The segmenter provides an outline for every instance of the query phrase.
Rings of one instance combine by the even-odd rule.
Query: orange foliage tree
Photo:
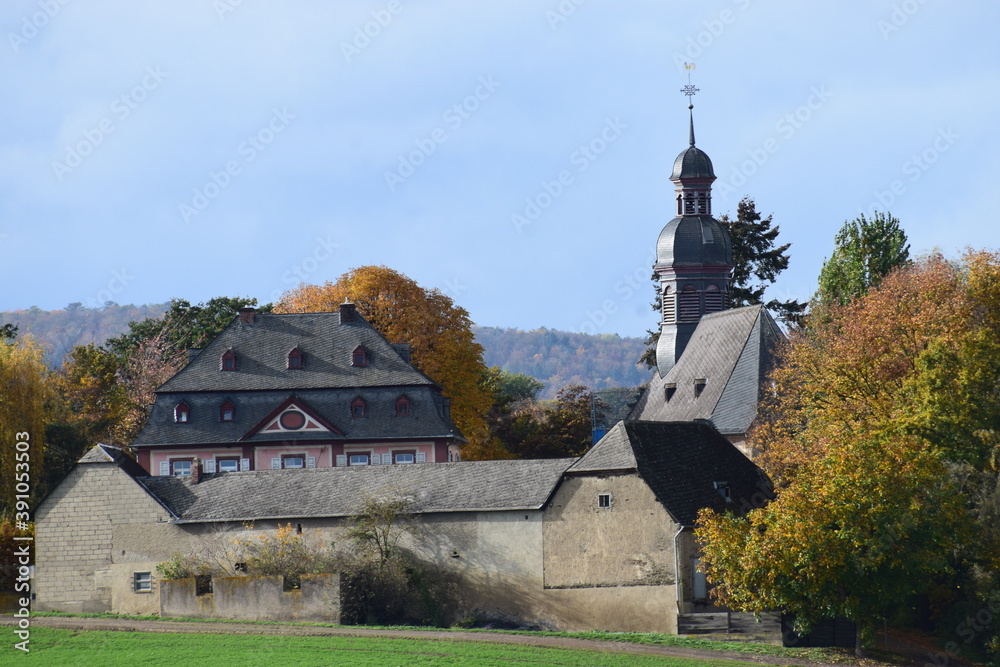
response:
[[[485,386],[486,371],[482,347],[475,341],[468,312],[439,290],[424,288],[404,274],[384,266],[363,266],[349,271],[336,281],[318,285],[303,284],[285,293],[273,310],[280,313],[311,312],[335,312],[344,301],[355,302],[358,310],[373,327],[392,343],[408,343],[411,347],[413,365],[441,385],[445,396],[451,399],[453,421],[469,442],[462,456],[468,459],[496,458],[504,455],[504,450],[489,433],[486,417],[492,403],[492,396]]]
[[[872,639],[875,623],[951,568],[954,552],[969,545],[968,507],[976,503],[956,470],[986,471],[997,458],[1000,428],[1000,254],[970,251],[958,262],[934,255],[890,274],[879,287],[843,306],[832,305],[826,316],[792,337],[772,375],[771,393],[762,403],[759,424],[748,437],[760,464],[776,483],[776,500],[743,516],[703,511],[697,533],[704,550],[704,565],[718,600],[736,609],[755,610],[778,607],[795,612],[803,629],[822,618],[845,616],[860,625],[859,646]]]

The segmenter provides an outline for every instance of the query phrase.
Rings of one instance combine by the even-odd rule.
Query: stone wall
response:
[[[282,576],[215,577],[212,583],[213,593],[196,595],[195,579],[165,580],[160,583],[160,615],[168,617],[214,618],[259,621],[297,621],[340,623],[340,576],[336,574],[302,575],[300,589],[284,591]]]
[[[77,465],[62,482],[45,500],[36,512],[36,609],[75,612],[111,612],[113,592],[119,573],[112,570],[114,564],[121,564],[128,572],[128,595],[132,598],[127,606],[132,613],[153,613],[159,603],[151,593],[135,593],[131,591],[132,571],[151,571],[151,566],[163,559],[147,557],[145,546],[123,548],[115,541],[115,532],[135,525],[146,535],[145,544],[157,551],[158,533],[176,531],[175,527],[168,524],[169,514],[114,463]]]

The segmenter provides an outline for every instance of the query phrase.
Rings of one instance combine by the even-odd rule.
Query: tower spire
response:
[[[691,73],[695,68],[695,63],[684,62],[684,66],[688,73],[688,84],[680,91],[689,98],[689,110],[690,120],[689,141],[691,147],[695,146],[695,137],[693,119],[693,96],[700,90],[691,83]]]

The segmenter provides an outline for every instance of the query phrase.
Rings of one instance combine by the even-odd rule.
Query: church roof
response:
[[[146,477],[139,480],[184,522],[209,522],[304,518],[339,517],[357,515],[368,498],[401,496],[410,500],[409,511],[415,513],[539,510],[548,501],[566,470],[577,459],[544,459],[347,467],[219,473],[202,475],[198,483],[179,477]]]
[[[680,422],[622,421],[611,429],[593,448],[568,470],[569,475],[578,475],[619,472],[636,472],[643,478],[666,509],[677,522],[686,525],[694,525],[699,509],[709,508],[721,511],[728,509],[745,509],[761,505],[771,495],[771,486],[763,472],[709,425],[701,423]],[[729,501],[719,489],[720,484],[728,489]]]
[[[670,180],[675,181],[679,179],[700,178],[715,179],[714,168],[708,155],[703,151],[692,144],[679,154],[675,160]]]
[[[630,415],[630,419],[662,421],[709,420],[722,434],[745,434],[755,418],[760,386],[772,364],[774,349],[785,337],[763,306],[757,305],[717,312],[703,317],[677,363],[662,378],[656,371]],[[696,386],[696,379],[705,382],[699,390]]]
[[[675,266],[725,266],[729,267],[733,265],[731,239],[720,223],[708,215],[685,215],[674,218],[665,225],[658,237],[656,247],[656,265]]]

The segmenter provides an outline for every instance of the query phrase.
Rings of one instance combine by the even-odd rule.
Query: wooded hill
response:
[[[648,380],[649,372],[637,361],[645,349],[641,338],[621,338],[614,334],[591,335],[542,328],[531,331],[498,327],[473,327],[476,339],[484,347],[484,360],[487,366],[495,366],[512,373],[523,373],[544,382],[545,388],[538,396],[542,399],[551,399],[564,386],[578,384],[594,389],[637,386]],[[32,335],[40,341],[46,350],[46,362],[53,368],[60,366],[65,355],[76,345],[99,344],[109,338],[126,332],[130,321],[162,316],[168,304],[130,305],[110,305],[96,310],[74,302],[63,309],[49,311],[35,308],[0,313],[0,325],[10,323],[19,326],[19,335]]]

